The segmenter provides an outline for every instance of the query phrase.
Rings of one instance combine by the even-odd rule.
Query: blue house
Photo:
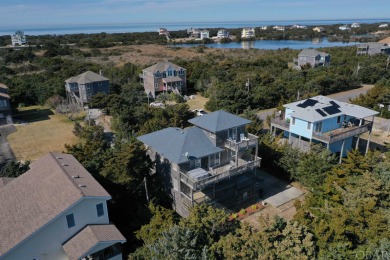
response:
[[[284,131],[284,137],[288,138],[288,143],[294,147],[304,151],[309,151],[311,144],[321,143],[334,153],[340,153],[340,158],[346,155],[346,153],[352,149],[354,143],[358,147],[360,135],[367,132],[370,133],[367,145],[366,152],[368,149],[374,117],[379,112],[356,105],[338,101],[324,96],[317,96],[312,98],[291,103],[284,105],[285,111],[271,121],[271,130],[275,135],[277,131]]]
[[[260,166],[260,159],[257,155],[258,149],[258,137],[246,132],[245,126],[252,122],[244,118],[219,110],[188,121],[195,126],[184,129],[170,127],[138,137],[144,144],[151,159],[156,162],[156,173],[160,175],[164,181],[164,189],[171,195],[174,209],[182,216],[187,216],[190,210],[195,204],[208,203],[220,207],[229,208],[242,207],[242,204],[253,203],[258,199],[259,187],[256,183],[256,167]]]

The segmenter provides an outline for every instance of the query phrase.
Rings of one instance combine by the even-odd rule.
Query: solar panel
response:
[[[327,116],[321,109],[317,109],[314,111],[317,111],[322,117],[326,117]]]
[[[306,100],[302,103],[298,104],[297,106],[302,108],[306,108],[310,106],[311,107],[315,105],[315,104],[319,102],[317,100],[309,99],[308,99]]]
[[[339,108],[340,106],[334,101],[329,101],[329,103],[333,105],[335,107]]]
[[[333,106],[324,107],[323,110],[330,115],[332,115],[342,112],[337,108],[339,107],[336,107],[332,105]]]

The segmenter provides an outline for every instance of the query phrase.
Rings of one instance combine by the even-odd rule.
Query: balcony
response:
[[[368,123],[358,126],[354,125],[342,128],[340,128],[324,133],[313,132],[313,134],[312,138],[326,143],[334,143],[348,138],[351,137],[370,131],[372,127],[373,122],[368,122]]]
[[[271,120],[271,127],[275,127],[285,131],[289,131],[290,127],[290,122],[283,118],[285,117],[276,117]]]
[[[247,133],[247,136],[243,135],[244,136],[240,136],[240,141],[236,141],[231,139],[227,139],[224,144],[225,147],[232,150],[237,151],[244,149],[246,149],[257,146],[258,141],[258,137],[249,133]]]
[[[193,191],[197,191],[222,181],[230,178],[244,173],[248,171],[252,170],[257,167],[260,167],[261,158],[253,155],[248,155],[247,160],[240,158],[238,162],[238,166],[236,168],[233,164],[229,164],[218,167],[215,167],[209,171],[207,176],[201,179],[196,180],[185,174],[181,172],[181,181],[190,187]]]

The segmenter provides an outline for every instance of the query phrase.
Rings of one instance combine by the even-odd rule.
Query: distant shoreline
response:
[[[0,26],[0,36],[9,35],[13,34],[17,30],[23,30],[27,36],[50,35],[84,34],[109,33],[125,33],[148,32],[156,32],[161,27],[167,28],[170,31],[175,31],[184,30],[190,28],[216,28],[235,29],[245,27],[276,26],[274,25],[286,26],[296,24],[311,26],[318,26],[322,25],[326,26],[340,24],[350,24],[356,22],[363,24],[390,23],[390,18],[385,18],[381,19],[351,19],[329,20],[306,20],[272,21],[241,21],[231,22],[227,21],[215,22],[206,22],[162,23],[125,23],[109,24],[59,25],[16,26],[12,28],[8,26],[6,28]]]

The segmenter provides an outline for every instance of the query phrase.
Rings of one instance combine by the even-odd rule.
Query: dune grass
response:
[[[194,95],[194,99],[187,100],[187,104],[189,105],[190,110],[198,109],[202,109],[207,110],[204,107],[207,102],[210,99],[203,97],[198,93],[199,94]]]
[[[26,124],[17,124],[16,127],[17,131],[8,136],[8,140],[17,160],[34,160],[49,152],[61,152],[65,151],[64,144],[76,144],[79,140],[73,133],[74,122],[70,120],[63,115],[55,114],[48,107],[42,106],[34,106],[17,109],[18,110],[13,117],[16,122],[26,122]]]

